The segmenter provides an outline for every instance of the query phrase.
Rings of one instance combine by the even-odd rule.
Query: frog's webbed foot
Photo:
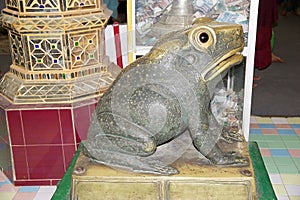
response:
[[[227,152],[225,153],[221,152],[221,151],[218,146],[215,146],[210,153],[206,156],[212,163],[216,165],[227,166],[248,166],[250,162],[248,158],[246,157],[241,156],[239,153],[233,152]]]
[[[162,175],[170,175],[179,174],[178,170],[170,166],[166,165],[162,162],[157,160],[149,161],[142,161],[144,160],[138,157],[131,157],[125,162],[123,161],[119,163],[118,163],[116,159],[114,162],[109,162],[93,158],[90,158],[90,161],[112,167],[113,168],[122,169],[134,172],[141,173],[153,174]],[[124,158],[124,155],[121,156]],[[125,156],[129,156],[127,155],[125,155]]]
[[[232,128],[224,127],[222,130],[221,138],[220,139],[228,143],[239,142],[243,142],[244,140],[244,139],[237,128]]]
[[[162,175],[169,175],[178,174],[177,169],[167,165],[159,160],[152,159],[151,156],[144,157],[140,156],[130,155],[123,153],[117,152],[113,152],[108,150],[89,148],[91,147],[89,143],[83,140],[83,153],[90,158],[91,161],[97,163],[105,165],[113,168],[122,169],[134,172],[145,173],[155,174]]]
[[[217,165],[228,166],[239,166],[237,167],[244,166],[248,166],[249,164],[249,159],[246,157],[241,156],[237,154],[234,152],[230,153],[227,153],[223,154],[222,158],[218,161]]]
[[[151,160],[152,158],[150,157],[152,156],[148,157],[144,160],[142,156],[142,158],[136,158],[140,160],[141,160],[142,163],[144,163],[144,169],[140,170],[142,171],[132,169],[134,170],[133,171],[144,173],[149,173],[161,175],[169,175],[178,174],[179,172],[178,170],[172,167],[167,165],[161,161],[159,160],[154,160],[156,159]],[[147,171],[147,168],[150,167],[150,170]],[[149,167],[145,168],[145,166],[146,165]]]

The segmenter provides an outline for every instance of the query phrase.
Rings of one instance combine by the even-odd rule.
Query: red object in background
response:
[[[0,165],[8,178],[13,182],[15,186],[42,185],[55,185],[60,181],[67,169],[75,153],[80,142],[87,138],[88,130],[92,114],[96,107],[98,99],[91,99],[72,104],[26,105],[9,105],[4,98],[0,98],[1,105],[8,105],[4,107],[0,107],[0,126],[3,130],[0,134]]]
[[[113,25],[114,37],[115,43],[116,55],[117,61],[117,65],[121,68],[123,68],[122,54],[121,49],[121,42],[120,37],[119,24],[118,22],[114,22]]]

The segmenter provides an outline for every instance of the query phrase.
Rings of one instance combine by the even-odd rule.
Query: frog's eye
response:
[[[199,41],[203,43],[206,43],[209,39],[209,35],[206,33],[204,32],[200,34],[199,37]]]
[[[189,37],[191,42],[196,48],[201,49],[207,49],[207,48],[215,43],[215,37],[214,32],[211,28],[204,26],[203,26],[195,29],[190,32]]]

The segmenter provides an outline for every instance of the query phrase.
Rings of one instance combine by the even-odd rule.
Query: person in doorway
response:
[[[256,41],[255,52],[254,65],[255,69],[262,70],[266,68],[273,62],[285,62],[281,58],[275,55],[272,51],[272,36],[273,30],[272,32],[273,27],[278,20],[278,15],[277,4],[276,0],[261,0],[260,2],[259,0],[258,17],[257,26]],[[260,80],[260,77],[254,75],[253,81],[254,80],[255,81]],[[257,84],[253,84],[253,88],[257,86]],[[274,38],[274,33],[273,36]]]

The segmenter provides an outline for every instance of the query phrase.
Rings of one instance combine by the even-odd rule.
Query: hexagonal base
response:
[[[3,131],[0,137],[1,146],[0,151],[0,165],[4,170],[5,173],[15,185],[56,185],[58,181],[62,178],[77,149],[78,145],[82,139],[86,139],[90,122],[90,117],[96,106],[98,99],[90,99],[70,104],[18,105],[13,105],[0,95],[1,116],[0,121],[2,129],[8,131]]]

